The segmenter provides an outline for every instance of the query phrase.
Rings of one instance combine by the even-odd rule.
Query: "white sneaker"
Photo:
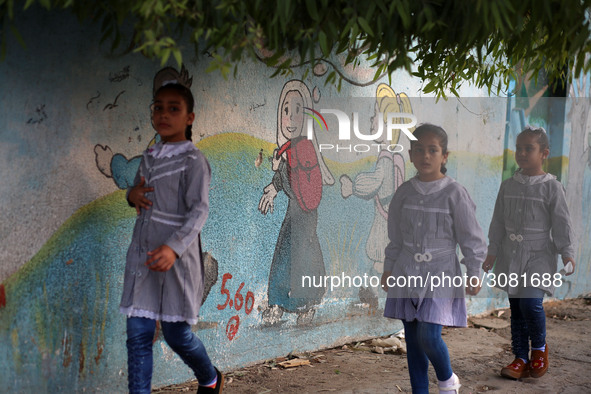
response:
[[[459,389],[461,386],[460,381],[458,377],[455,373],[452,373],[452,377],[446,381],[442,382],[443,381],[438,381],[439,393],[453,393],[457,394],[459,393]]]

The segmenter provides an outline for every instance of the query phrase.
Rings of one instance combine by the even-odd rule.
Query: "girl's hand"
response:
[[[575,266],[576,266],[575,262],[573,258],[562,257],[562,260],[565,267],[570,262],[572,265],[572,271],[568,272],[565,271],[565,276],[568,276],[573,274],[575,270]]]
[[[391,272],[389,271],[384,271],[381,277],[381,284],[382,290],[383,290],[387,293],[389,288],[387,282],[388,282],[388,278],[391,276]]]
[[[466,294],[470,295],[475,296],[480,292],[482,286],[482,282],[480,280],[477,276],[473,276],[468,278],[468,280],[466,284]]]
[[[168,271],[174,264],[178,257],[174,251],[170,247],[166,245],[162,245],[156,249],[147,253],[151,258],[147,260],[145,264],[150,270],[162,272]]]
[[[496,258],[496,256],[492,255],[487,255],[487,256],[482,265],[482,269],[486,272],[488,272],[494,265]]]
[[[272,183],[264,188],[264,192],[259,203],[258,208],[260,212],[265,216],[269,210],[273,214],[274,202],[274,198],[279,194]]]
[[[144,187],[145,183],[145,178],[141,177],[140,183],[132,188],[128,196],[128,201],[133,204],[135,208],[138,216],[140,213],[141,208],[145,209],[149,209],[152,204],[152,201],[145,197],[145,193],[151,192],[155,189],[152,187]]]

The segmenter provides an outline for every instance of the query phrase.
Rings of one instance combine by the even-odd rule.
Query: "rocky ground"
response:
[[[519,381],[502,378],[499,374],[500,369],[513,360],[510,343],[509,310],[497,310],[487,316],[470,319],[470,328],[444,328],[443,335],[449,349],[454,371],[460,378],[462,383],[461,393],[483,393],[488,392],[511,393],[591,393],[591,297],[562,301],[553,301],[545,303],[547,319],[547,341],[549,348],[550,368],[545,376],[538,379],[526,378]],[[394,338],[380,338],[359,343],[348,344],[342,347],[303,354],[289,355],[235,371],[226,371],[225,394],[296,393],[390,393],[411,392],[403,340],[401,347]],[[156,393],[192,392],[196,390],[196,381],[158,389]],[[430,367],[431,392],[436,393],[436,376]]]

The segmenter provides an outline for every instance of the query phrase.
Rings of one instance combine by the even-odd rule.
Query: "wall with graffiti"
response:
[[[560,116],[549,110],[548,98],[526,89],[527,105],[514,98],[487,98],[484,92],[467,87],[461,93],[463,98],[437,101],[420,93],[421,82],[402,72],[374,81],[374,70],[363,63],[353,70],[337,58],[319,61],[310,76],[295,67],[292,76],[269,78],[274,72],[255,62],[242,63],[234,79],[206,73],[207,62],[187,57],[185,67],[161,66],[132,53],[110,54],[106,46],[97,45],[98,28],[82,28],[66,14],[53,17],[31,13],[23,34],[27,49],[11,44],[8,57],[0,66],[0,175],[0,257],[0,379],[9,391],[103,390],[116,393],[126,391],[125,317],[119,313],[126,253],[137,213],[126,203],[125,190],[132,184],[143,151],[159,140],[149,121],[152,91],[170,80],[190,87],[196,100],[193,140],[211,164],[210,214],[202,234],[206,290],[199,321],[195,328],[216,365],[226,370],[280,355],[338,345],[352,340],[396,332],[402,324],[382,317],[384,297],[375,280],[382,273],[389,203],[397,187],[416,173],[408,159],[409,135],[414,128],[402,114],[412,114],[418,122],[441,124],[449,133],[451,155],[447,172],[466,187],[477,204],[477,218],[486,232],[500,182],[512,171],[510,158],[515,135],[526,122],[543,122],[559,146],[552,159],[566,188],[578,235],[588,233],[591,220],[587,198],[589,194],[588,79],[584,77],[573,84]],[[193,378],[157,332],[154,344],[154,387]],[[578,271],[559,292],[560,298],[588,292],[589,248],[580,243]],[[487,288],[483,296],[467,299],[470,313],[478,313],[507,303],[504,294]],[[325,84],[323,77],[334,70],[343,78],[342,89]],[[58,53],[50,49],[52,41],[70,42]],[[350,120],[350,139],[341,134],[344,118]],[[409,127],[388,128],[392,123]]]

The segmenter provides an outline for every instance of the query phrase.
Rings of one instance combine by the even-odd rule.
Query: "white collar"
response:
[[[532,185],[546,182],[557,178],[553,175],[548,173],[540,175],[530,176],[523,174],[521,168],[514,173],[512,178],[519,183],[526,185]]]
[[[192,141],[186,140],[187,141],[165,143],[161,141],[150,147],[146,151],[148,155],[153,157],[157,159],[162,158],[169,158],[189,151],[195,149]]]
[[[450,184],[455,182],[455,180],[447,176],[437,180],[428,182],[424,182],[419,180],[418,175],[410,179],[411,184],[412,184],[416,191],[423,195],[427,195],[435,193],[445,188]]]

